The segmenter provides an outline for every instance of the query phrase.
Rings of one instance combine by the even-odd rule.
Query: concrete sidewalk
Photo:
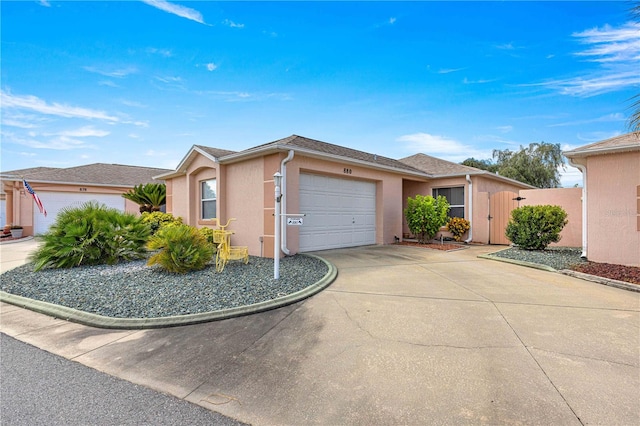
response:
[[[379,246],[318,252],[339,268],[338,278],[327,290],[305,301],[273,311],[211,323],[157,330],[118,331],[90,328],[2,304],[0,331],[23,341],[116,376],[165,392],[254,425],[272,424],[458,424],[462,423],[591,424],[639,424],[640,412],[640,294],[595,284],[559,274],[476,258],[478,254],[495,251],[493,247],[476,247],[449,253],[411,247]]]

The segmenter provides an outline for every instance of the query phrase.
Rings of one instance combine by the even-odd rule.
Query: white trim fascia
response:
[[[595,155],[607,154],[611,154],[625,152],[631,152],[640,150],[640,144],[633,144],[631,145],[627,145],[616,147],[612,147],[598,148],[591,150],[578,150],[566,151],[562,153],[565,157],[570,158],[582,158]]]

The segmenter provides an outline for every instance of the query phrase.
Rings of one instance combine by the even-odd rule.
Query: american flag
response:
[[[45,217],[47,216],[47,212],[38,196],[32,188],[26,181],[27,180],[23,179],[23,184],[26,190],[30,193],[34,200],[40,211]]]

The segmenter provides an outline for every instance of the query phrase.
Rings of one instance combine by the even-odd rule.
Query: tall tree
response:
[[[479,160],[472,157],[463,161],[461,164],[466,166],[473,167],[484,170],[494,173],[498,171],[498,165],[494,163],[490,160]]]
[[[507,177],[541,188],[555,188],[559,186],[560,182],[560,173],[559,168],[564,166],[564,160],[560,144],[542,143],[532,143],[527,147],[520,147],[520,150],[515,152],[510,150],[493,150],[493,156],[498,166],[498,173],[503,176]]]
[[[461,164],[481,169],[507,177],[541,188],[557,188],[560,183],[560,173],[559,168],[564,168],[564,158],[559,144],[542,143],[532,143],[527,147],[522,147],[517,151],[506,150],[493,150],[493,160],[479,160],[472,158],[465,160]]]

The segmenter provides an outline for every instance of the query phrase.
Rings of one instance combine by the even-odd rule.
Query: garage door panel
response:
[[[300,212],[306,214],[303,225],[300,229],[300,251],[310,251],[370,244],[375,244],[375,229],[376,221],[375,217],[376,196],[375,183],[307,174],[301,174],[299,190],[300,198]]]
[[[62,209],[79,207],[84,204],[90,201],[97,202],[124,212],[125,200],[120,194],[90,194],[85,193],[81,194],[61,192],[50,192],[42,191],[37,193],[48,213],[46,217],[39,212],[37,208],[34,208],[34,234],[44,234],[55,221],[58,214]]]

